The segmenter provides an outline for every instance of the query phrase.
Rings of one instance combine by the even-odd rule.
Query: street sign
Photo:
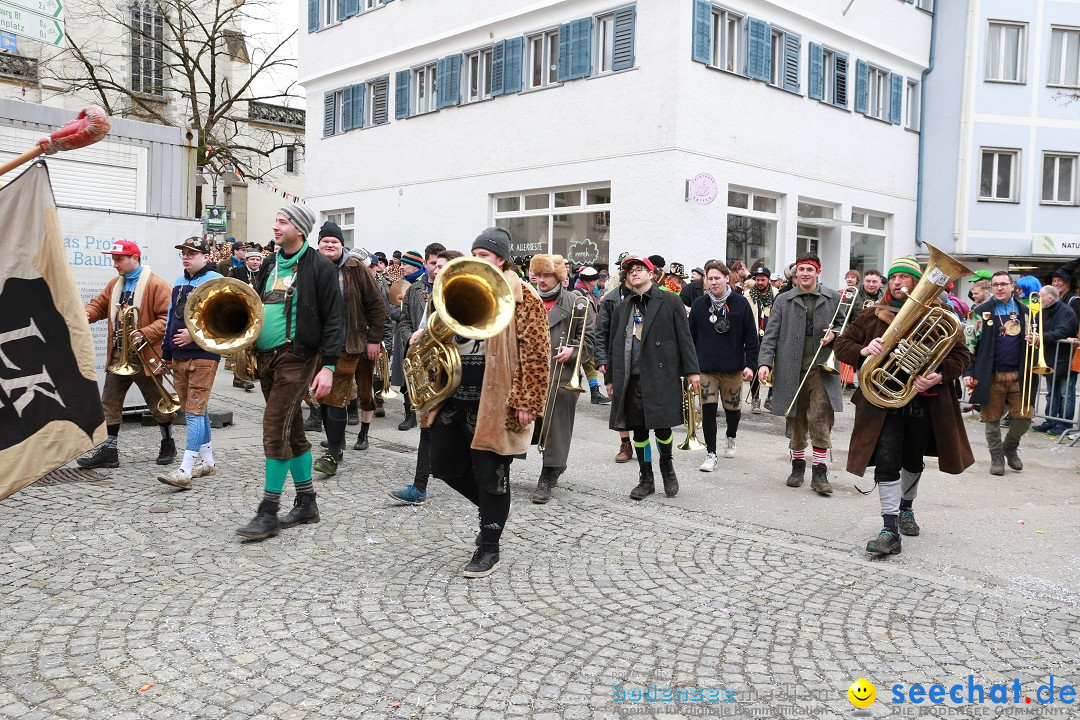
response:
[[[65,37],[62,23],[56,18],[43,16],[20,7],[15,7],[7,0],[0,0],[0,31],[6,31],[21,36],[54,45],[60,45]]]
[[[205,218],[205,228],[207,232],[216,233],[222,233],[227,232],[226,225],[227,210],[225,206],[220,206],[212,205],[205,208],[206,217]]]
[[[61,0],[4,0],[4,4],[28,10],[43,16],[63,21],[65,16],[65,6]]]
[[[0,31],[0,51],[12,53],[17,53],[17,45],[16,36],[13,34],[8,32]]]

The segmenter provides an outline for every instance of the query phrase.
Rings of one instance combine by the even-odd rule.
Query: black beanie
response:
[[[319,238],[328,237],[333,237],[338,239],[344,245],[344,240],[342,232],[339,226],[335,223],[331,221],[326,221],[321,227],[319,233]]]
[[[483,248],[492,252],[507,261],[512,261],[510,246],[511,237],[509,231],[499,227],[489,227],[482,232],[474,241],[471,249]]]

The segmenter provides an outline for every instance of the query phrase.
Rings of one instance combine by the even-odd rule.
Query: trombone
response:
[[[142,372],[143,359],[141,354],[144,349],[149,349],[149,357],[145,361],[149,368],[148,376],[155,385],[155,391],[158,395],[157,409],[161,414],[172,415],[181,408],[171,373],[164,364],[156,348],[150,345],[140,333],[137,338],[140,314],[139,307],[132,306],[122,310],[119,318],[122,340],[118,362],[109,367],[109,371],[117,374],[130,376]],[[163,385],[163,380],[167,380],[174,390],[170,391]],[[138,358],[138,362],[133,362],[132,358]]]
[[[695,451],[704,449],[707,447],[696,438],[696,429],[702,425],[701,412],[701,397],[700,390],[694,390],[689,382],[684,381],[684,385],[682,393],[683,417],[687,432],[685,439],[678,447],[678,449]]]
[[[783,417],[790,417],[798,397],[811,372],[816,368],[823,372],[830,374],[839,374],[839,364],[834,352],[827,361],[818,364],[818,358],[825,345],[819,343],[811,362],[803,376],[797,389]],[[855,286],[849,286],[840,291],[840,301],[826,329],[826,333],[833,327],[842,309],[846,307],[840,328],[834,335],[839,336],[845,328],[851,316],[856,292]]]
[[[544,451],[548,444],[559,390],[577,393],[584,392],[580,380],[580,370],[586,334],[588,328],[589,300],[582,296],[576,296],[569,320],[568,328],[572,337],[575,329],[575,322],[580,323],[580,330],[576,333],[575,358],[572,377],[563,385],[567,363],[562,363],[552,360],[549,373],[548,392],[537,447],[540,452]],[[562,336],[556,347],[561,347],[567,336]]]
[[[1035,375],[1048,375],[1053,373],[1053,369],[1045,363],[1042,321],[1040,319],[1041,311],[1041,297],[1038,292],[1034,292],[1029,295],[1028,301],[1031,319],[1029,328],[1030,340],[1026,340],[1022,368],[1030,368],[1029,372],[1024,372],[1021,384],[1021,393],[1022,399],[1021,414],[1026,415],[1032,407],[1030,396],[1036,384]]]

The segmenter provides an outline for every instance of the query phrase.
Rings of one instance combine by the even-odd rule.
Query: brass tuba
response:
[[[201,284],[188,295],[183,313],[185,324],[194,342],[208,352],[225,355],[241,352],[252,346],[260,333],[264,319],[264,311],[261,297],[250,285],[236,278],[216,278]]]
[[[914,381],[917,376],[933,372],[963,333],[963,329],[953,310],[933,303],[941,292],[955,279],[973,272],[961,263],[926,242],[930,255],[929,262],[921,278],[882,336],[884,348],[882,354],[867,357],[859,372],[859,383],[866,400],[879,407],[893,409],[906,405],[916,393]]]
[[[428,318],[427,327],[416,343],[407,352],[403,366],[411,403],[417,412],[427,412],[450,397],[461,384],[461,358],[453,340],[454,334],[473,340],[488,339],[500,333],[514,319],[515,301],[508,281],[500,269],[486,261],[463,257],[453,259],[441,269],[434,284],[432,298],[435,311]]]

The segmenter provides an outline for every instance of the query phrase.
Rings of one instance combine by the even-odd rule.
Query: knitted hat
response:
[[[305,206],[296,204],[292,204],[281,207],[277,213],[284,215],[297,229],[300,235],[305,238],[312,230],[316,219],[313,212]]]
[[[343,245],[344,241],[343,234],[339,226],[335,223],[331,221],[326,221],[319,230],[319,238],[329,237],[333,237],[339,240]]]
[[[423,269],[425,265],[424,260],[418,251],[411,250],[404,253],[401,257],[402,263],[410,265],[416,268]]]
[[[585,265],[578,271],[578,279],[588,282],[599,278],[599,273],[594,266]]]
[[[248,249],[245,254],[245,259],[251,258],[256,257],[262,258],[262,252],[256,249]]]
[[[567,276],[566,267],[562,256],[553,254],[537,254],[532,257],[529,266],[529,272],[537,275],[544,274],[553,274],[560,283],[564,281]]]
[[[911,275],[917,280],[922,279],[922,269],[919,263],[913,256],[907,255],[896,259],[889,268],[887,274],[887,278],[891,278],[892,275],[903,272]]]
[[[483,231],[473,242],[471,249],[484,249],[491,252],[507,261],[512,261],[510,246],[511,237],[510,232],[500,227],[489,227]]]
[[[648,257],[648,258],[653,266],[649,271],[653,271],[657,268],[663,270],[666,264],[664,257],[659,255],[652,255]]]

